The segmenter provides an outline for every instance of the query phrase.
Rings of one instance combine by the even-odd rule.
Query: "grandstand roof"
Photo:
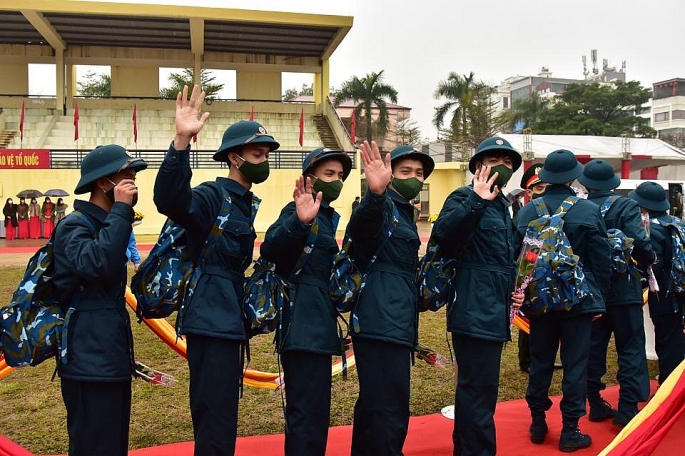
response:
[[[0,2],[0,44],[9,44],[35,46],[49,46],[61,52],[75,46],[87,47],[148,48],[160,50],[187,50],[200,55],[211,52],[283,57],[287,58],[314,57],[321,59],[328,59],[352,26],[353,17],[219,8],[77,1],[71,0],[23,0],[19,2]]]

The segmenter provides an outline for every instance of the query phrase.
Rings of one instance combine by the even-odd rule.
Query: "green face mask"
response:
[[[491,168],[490,173],[490,177],[496,172],[499,174],[494,184],[496,186],[500,188],[500,189],[506,185],[510,179],[513,173],[513,170],[503,164],[501,164]]]
[[[544,191],[543,193],[532,193],[531,198],[531,199],[535,199],[543,196],[544,195]]]
[[[391,182],[394,189],[402,196],[408,200],[413,199],[417,196],[423,187],[423,183],[419,180],[417,178],[413,177],[406,179],[400,179],[393,177]]]
[[[264,182],[268,178],[270,170],[269,167],[269,162],[266,160],[258,164],[254,164],[250,162],[239,156],[238,156],[243,162],[241,166],[238,169],[244,177],[254,184],[258,184]]]
[[[318,178],[314,178],[315,180],[314,184],[311,186],[315,193],[322,192],[323,200],[329,203],[337,199],[339,196],[343,187],[343,183],[341,180],[337,179],[331,182],[326,182]]]

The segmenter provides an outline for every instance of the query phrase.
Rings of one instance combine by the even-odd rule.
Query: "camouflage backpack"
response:
[[[518,260],[519,276],[516,283],[522,284],[528,298],[521,309],[528,315],[539,315],[555,311],[568,311],[590,293],[579,257],[575,255],[564,230],[564,217],[571,207],[580,200],[577,196],[569,196],[562,203],[555,213],[551,216],[542,198],[533,199],[531,203],[535,207],[538,217],[528,224],[522,247],[522,254]]]
[[[456,276],[458,264],[457,259],[447,257],[442,247],[430,239],[426,251],[419,264],[417,281],[419,298],[419,311],[437,311],[447,304],[451,297],[453,303],[456,298],[456,293],[453,292],[452,282]]]
[[[611,250],[612,263],[611,268],[611,273],[612,277],[617,277],[629,271],[632,267],[632,262],[631,255],[633,248],[633,239],[627,236],[618,228],[607,229],[608,238]],[[614,202],[618,200],[617,196],[611,194],[603,203],[600,208],[603,218],[609,210]]]
[[[222,234],[230,213],[231,198],[226,190],[221,188],[223,199],[222,205],[198,258],[194,261],[188,249],[185,229],[168,218],[165,223],[156,243],[131,280],[131,289],[137,300],[137,308],[136,313],[139,318],[164,318],[178,310],[177,331],[180,335],[182,319],[186,304],[191,296],[203,271],[204,263]]]
[[[59,353],[60,347],[66,347],[62,329],[65,319],[64,304],[70,302],[77,292],[79,282],[74,275],[74,283],[70,284],[67,289],[56,289],[52,280],[54,272],[54,259],[53,252],[55,231],[50,238],[30,259],[23,276],[12,297],[11,303],[7,306],[0,308],[0,348],[8,365],[14,367],[30,365],[35,366]],[[95,233],[95,228],[87,216],[81,212],[75,211],[66,217],[74,216],[82,218]]]
[[[667,293],[672,293],[676,295],[681,296],[685,294],[685,225],[682,219],[669,215],[651,219],[650,223],[661,225],[669,228],[672,236],[672,255],[671,266],[668,289]]]
[[[294,279],[299,275],[315,245],[319,227],[315,219],[308,234],[303,251],[300,255],[288,279],[284,278],[276,273],[276,264],[260,256],[254,263],[254,271],[246,283],[244,297],[242,305],[248,339],[254,335],[271,333],[281,324],[281,311],[286,304],[292,305],[295,298],[295,292]]]
[[[392,213],[391,222],[388,229],[385,233],[376,251],[369,261],[363,273],[352,258],[352,239],[346,231],[342,247],[339,253],[335,256],[330,281],[329,290],[329,294],[334,305],[338,312],[347,312],[351,310],[356,302],[365,286],[366,280],[366,271],[368,271],[384,248],[391,236],[399,221],[399,213],[394,203],[392,203]]]

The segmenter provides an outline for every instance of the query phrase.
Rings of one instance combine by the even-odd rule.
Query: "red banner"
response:
[[[23,100],[22,103],[20,117],[19,129],[20,131],[20,141],[24,142],[23,141],[24,130],[25,110],[25,105]]]
[[[138,132],[137,125],[137,108],[136,104],[134,104],[133,115],[132,117],[133,127],[134,143],[138,144],[137,143]]]
[[[74,114],[73,118],[74,128],[74,141],[77,141],[79,138],[79,120],[80,116],[79,115],[78,104],[75,102]]]
[[[351,119],[350,138],[352,143],[356,145],[356,116],[354,110],[352,113]]]
[[[302,107],[299,122],[299,142],[300,146],[303,146],[304,132],[304,118],[303,109]]]
[[[0,149],[0,169],[50,169],[50,151],[46,149]]]

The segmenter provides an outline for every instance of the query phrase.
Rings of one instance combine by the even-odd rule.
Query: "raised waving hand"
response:
[[[176,100],[176,106],[175,121],[176,135],[174,141],[174,148],[179,151],[185,150],[190,143],[192,137],[200,132],[208,119],[210,114],[207,112],[201,114],[201,107],[205,98],[205,93],[200,91],[198,85],[194,85],[190,98],[188,98],[188,86],[184,86],[183,91],[178,93]]]
[[[367,140],[361,144],[360,151],[361,158],[364,168],[364,172],[369,190],[374,193],[380,195],[384,193],[391,179],[392,172],[391,163],[391,157],[389,153],[385,155],[385,161],[381,157],[379,149],[375,141],[372,141],[370,145]]]
[[[299,220],[305,224],[313,222],[317,215],[319,210],[323,195],[322,192],[318,192],[315,199],[312,194],[312,186],[310,177],[299,176],[296,181],[296,186],[293,193],[293,197],[296,207],[296,212]]]

